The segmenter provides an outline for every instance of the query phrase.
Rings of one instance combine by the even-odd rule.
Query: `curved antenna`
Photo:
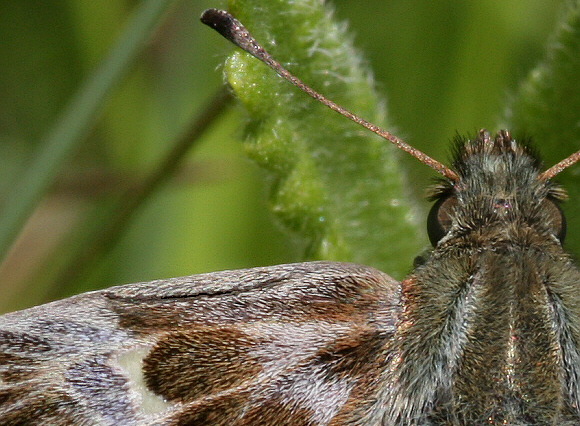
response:
[[[201,21],[217,31],[226,39],[266,64],[282,77],[312,97],[338,113],[378,135],[385,139],[433,169],[448,179],[456,182],[460,179],[455,172],[441,163],[409,145],[394,135],[361,118],[328,99],[305,84],[294,76],[269,55],[242,24],[226,11],[214,9],[208,9],[201,15]]]

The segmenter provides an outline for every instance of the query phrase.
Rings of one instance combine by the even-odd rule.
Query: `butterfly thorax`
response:
[[[578,331],[568,326],[580,301],[576,289],[580,276],[561,246],[559,230],[563,227],[560,210],[554,203],[558,190],[550,183],[537,180],[539,163],[527,150],[499,135],[493,142],[482,132],[479,138],[463,146],[455,165],[462,180],[447,187],[442,196],[453,200],[440,202],[440,207],[450,209],[442,216],[447,222],[443,227],[446,231],[429,259],[402,283],[403,312],[397,338],[399,351],[394,363],[396,385],[391,395],[391,411],[389,421],[404,424],[507,424],[512,425],[577,424],[580,418],[577,405],[578,395]]]

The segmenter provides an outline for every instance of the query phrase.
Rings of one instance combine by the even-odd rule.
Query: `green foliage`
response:
[[[215,0],[176,2],[156,29],[145,36],[149,44],[128,77],[114,81],[118,88],[71,142],[69,154],[38,187],[49,192],[33,196],[37,208],[19,240],[0,267],[0,311],[19,308],[72,293],[113,284],[222,269],[295,261],[310,257],[349,260],[374,265],[399,278],[411,268],[413,256],[427,244],[422,217],[429,206],[422,195],[433,173],[297,91],[261,64],[236,50],[196,19],[206,7],[225,7]],[[577,103],[576,3],[566,3],[572,12],[562,14],[556,25],[558,1],[532,0],[431,1],[335,0],[334,18],[320,2],[267,0],[231,4],[232,10],[276,58],[307,83],[338,103],[390,130],[441,161],[456,130],[465,135],[483,127],[495,132],[500,111],[509,111],[504,121],[515,133],[533,136],[548,166],[578,148]],[[40,170],[30,170],[30,160],[46,149],[46,138],[71,98],[120,40],[136,4],[128,0],[93,2],[52,0],[44,2],[0,2],[0,94],[0,167],[5,177],[0,184],[0,217],[5,216],[7,196],[17,183]],[[251,116],[243,129],[244,149],[267,173],[241,159],[239,110],[214,112],[212,125],[196,140],[195,156],[180,155],[181,165],[160,174],[165,160],[178,152],[179,142],[223,82],[216,68],[233,49],[225,67],[227,79]],[[562,176],[570,192],[569,245],[573,247],[579,236],[574,204],[579,199],[576,167]],[[161,192],[148,184],[155,175],[166,180],[173,175]],[[264,202],[263,175],[269,180],[269,202]],[[377,85],[368,81],[368,69],[373,69]],[[545,54],[545,40],[557,28]],[[351,30],[345,33],[343,19],[348,19]],[[381,99],[388,99],[388,118]],[[353,45],[365,53],[362,62]],[[266,204],[277,216],[273,221]]]
[[[548,42],[544,59],[533,69],[522,83],[515,97],[506,112],[508,125],[515,133],[528,134],[543,153],[543,158],[547,167],[551,166],[580,148],[580,2],[568,2],[554,31]],[[580,224],[577,219],[580,215],[580,193],[578,164],[556,177],[567,189],[571,200],[563,206],[568,217],[568,236],[566,242],[568,249],[573,250],[576,254],[580,253]]]
[[[387,143],[309,98],[250,56],[236,51],[226,62],[227,80],[253,117],[246,127],[246,150],[254,160],[272,173],[271,208],[284,225],[302,238],[308,257],[352,261],[374,265],[401,278],[409,269],[408,261],[419,249],[413,225],[409,223],[411,209],[405,197],[401,170],[395,160],[397,153]],[[370,121],[385,126],[385,118],[369,72],[363,66],[343,27],[335,22],[328,7],[319,2],[305,1],[287,2],[231,1],[229,7],[276,59],[292,68],[308,84],[336,102],[356,112]],[[395,245],[401,256],[393,257],[391,248]]]
[[[27,173],[20,174],[12,186],[6,189],[7,193],[3,211],[3,220],[0,226],[0,258],[4,257],[28,217],[55,178],[56,174],[70,155],[70,152],[83,142],[83,137],[92,124],[107,96],[126,73],[149,37],[154,27],[170,2],[166,0],[148,0],[143,3],[129,24],[124,34],[120,36],[109,56],[78,91],[43,139],[28,166]]]

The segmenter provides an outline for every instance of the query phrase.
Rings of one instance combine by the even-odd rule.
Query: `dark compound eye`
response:
[[[432,206],[427,219],[427,228],[428,234],[431,244],[435,247],[441,238],[445,237],[451,226],[452,222],[451,218],[453,214],[454,209],[457,204],[457,199],[452,196],[446,196],[441,198]]]
[[[544,212],[548,214],[549,220],[549,224],[551,232],[563,243],[566,235],[566,219],[558,203],[548,198],[542,201],[542,208]]]
[[[457,204],[457,199],[450,195],[440,199],[432,206],[427,219],[427,226],[428,234],[431,244],[435,247],[440,240],[447,234],[451,226],[453,212]],[[566,234],[566,219],[558,203],[550,199],[546,199],[542,201],[542,210],[547,214],[550,230],[563,244]],[[510,207],[504,200],[498,200],[497,204],[506,209]]]

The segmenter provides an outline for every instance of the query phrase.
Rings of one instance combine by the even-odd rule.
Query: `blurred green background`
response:
[[[119,229],[102,256],[92,254],[90,230],[108,231],[112,213],[128,192],[147,177],[179,136],[207,106],[223,84],[220,65],[231,48],[227,42],[199,22],[199,14],[208,7],[224,7],[223,1],[174,1],[127,76],[121,80],[91,126],[79,148],[72,153],[0,267],[0,313],[74,293],[117,284],[224,269],[263,265],[301,260],[301,254],[268,213],[263,173],[245,158],[238,138],[245,113],[233,101],[221,111],[169,179],[134,213],[126,227]],[[501,123],[507,99],[517,90],[518,84],[544,55],[544,44],[557,18],[562,1],[418,1],[338,1],[333,2],[337,19],[347,21],[355,41],[368,62],[400,136],[437,159],[447,160],[449,141],[457,131],[463,134],[485,127],[494,132]],[[0,219],[11,187],[27,170],[29,161],[75,91],[103,60],[140,3],[133,1],[108,0],[99,2],[63,1],[12,1],[0,2],[0,94]],[[434,174],[409,158],[406,162],[418,198]]]

